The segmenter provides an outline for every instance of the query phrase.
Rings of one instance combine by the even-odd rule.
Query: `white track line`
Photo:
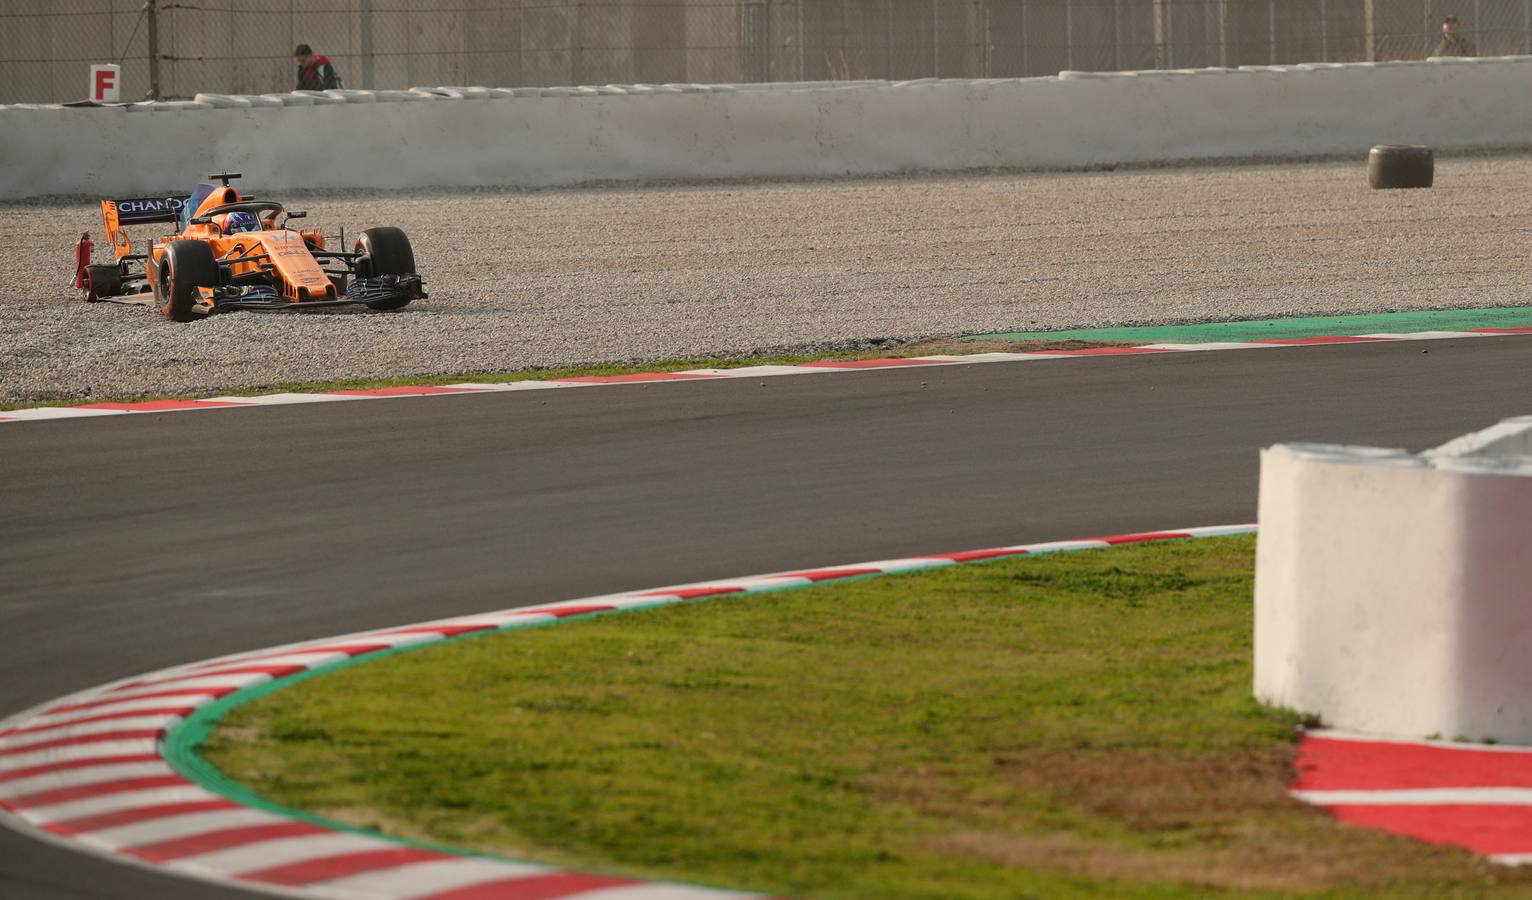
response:
[[[175,412],[406,397],[453,396],[514,391],[768,377],[987,364],[992,363],[1101,358],[1231,350],[1272,349],[1354,343],[1437,340],[1506,336],[1519,332],[1477,331],[1436,331],[1335,336],[1290,340],[1270,339],[1259,342],[1156,343],[1103,348],[1104,352],[1078,351],[993,352],[968,355],[937,355],[879,360],[824,361],[789,365],[767,365],[733,368],[702,368],[677,372],[636,373],[611,380],[579,380],[586,376],[493,383],[468,382],[446,385],[420,385],[341,391],[290,392],[245,396],[227,396],[176,402],[171,406],[162,401],[129,402],[116,409],[87,409],[80,406],[39,407],[0,411],[0,425],[90,416]]]

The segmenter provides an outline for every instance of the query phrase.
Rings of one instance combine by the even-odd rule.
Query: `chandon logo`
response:
[[[120,220],[124,223],[174,219],[185,204],[185,197],[166,197],[162,198],[137,198],[115,201]]]

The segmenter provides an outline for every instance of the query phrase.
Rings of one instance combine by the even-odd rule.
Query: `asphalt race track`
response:
[[[1421,450],[1509,415],[1532,413],[1531,336],[1089,359],[390,400],[78,419],[0,427],[0,716],[105,680],[219,654],[366,628],[649,586],[880,558],[1160,528],[1254,521],[1258,447],[1283,440],[1363,443]],[[0,829],[0,899],[244,897],[100,861]]]

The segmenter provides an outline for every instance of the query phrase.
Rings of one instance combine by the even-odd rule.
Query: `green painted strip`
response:
[[[548,620],[513,623],[494,629],[471,632],[435,641],[418,642],[337,661],[286,677],[239,690],[199,708],[168,730],[162,742],[161,755],[175,771],[210,792],[241,805],[301,821],[335,831],[348,832],[419,849],[452,855],[492,859],[526,865],[548,865],[543,863],[449,846],[387,834],[277,804],[227,775],[207,761],[199,751],[225,716],[238,708],[279,691],[335,671],[406,652],[447,643],[477,639],[502,632],[555,625],[560,623],[676,605],[710,602],[761,594],[786,592],[961,565],[972,565],[1090,549],[1111,549],[1092,547],[1064,547],[962,562],[942,561],[889,572],[878,572],[803,584],[749,587],[745,590],[680,601],[663,601]],[[1253,525],[1246,530],[1179,538],[1163,538],[1160,542],[1211,537],[1225,537],[1255,531]]]
[[[1139,344],[1173,343],[1245,342],[1263,339],[1283,339],[1380,333],[1410,333],[1426,331],[1465,331],[1483,328],[1511,328],[1532,327],[1532,306],[1476,309],[1419,311],[1356,315],[1303,317],[1161,326],[1087,329],[1039,332],[1010,332],[972,335],[966,339],[1029,340],[1082,340]]]
[[[525,864],[534,864],[524,860],[488,854],[391,835],[277,804],[231,778],[204,759],[199,751],[223,718],[233,710],[277,691],[350,666],[426,646],[433,646],[450,641],[464,640],[495,632],[473,632],[437,641],[416,643],[341,660],[290,676],[237,691],[195,710],[190,716],[167,731],[163,741],[161,754],[175,771],[209,791],[241,805],[302,821],[330,830],[354,833],[419,849],[461,856],[490,858]],[[551,623],[533,622],[506,628],[533,627]]]

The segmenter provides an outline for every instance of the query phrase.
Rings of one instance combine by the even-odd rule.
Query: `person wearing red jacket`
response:
[[[303,42],[294,49],[294,59],[298,69],[296,90],[316,90],[338,89],[344,86],[341,78],[328,57],[314,54],[310,46]]]

